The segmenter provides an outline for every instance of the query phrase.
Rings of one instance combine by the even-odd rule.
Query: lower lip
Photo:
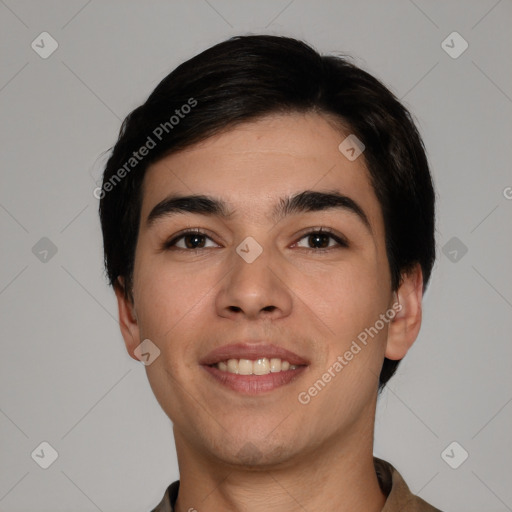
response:
[[[219,382],[229,388],[233,390],[244,394],[253,395],[270,391],[290,383],[303,373],[307,366],[300,366],[295,369],[261,375],[243,375],[222,371],[215,367],[203,365],[203,368]]]

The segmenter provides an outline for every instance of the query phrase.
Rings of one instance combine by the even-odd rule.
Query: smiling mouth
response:
[[[223,387],[244,395],[255,395],[268,392],[287,385],[299,378],[308,368],[310,364],[309,360],[281,346],[260,340],[234,342],[220,347],[213,350],[199,361],[201,368],[207,372],[210,384],[219,384]]]
[[[295,370],[304,365],[294,365],[285,360],[278,358],[267,358],[265,357],[254,360],[246,359],[228,359],[209,366],[216,368],[222,372],[240,375],[267,375],[271,373],[277,373]]]
[[[295,381],[308,368],[308,364],[294,365],[290,364],[288,361],[277,358],[266,358],[264,357],[253,360],[247,359],[230,359],[207,365],[201,365],[213,379],[224,387],[243,395],[253,395],[264,394],[282,387]]]

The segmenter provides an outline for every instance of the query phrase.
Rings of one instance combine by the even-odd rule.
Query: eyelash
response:
[[[319,228],[314,228],[301,235],[297,242],[311,235],[316,234],[327,235],[339,245],[337,246],[317,249],[313,248],[304,248],[306,251],[319,253],[327,252],[333,249],[348,248],[349,246],[348,242],[343,238],[335,234],[330,228],[318,227]],[[180,233],[164,243],[162,247],[163,250],[169,250],[180,240],[189,235],[201,235],[213,241],[212,238],[199,228],[195,228],[193,229],[188,229]],[[193,249],[187,249],[181,248],[175,248],[172,250],[177,250],[189,252],[192,251],[200,251],[208,248],[208,247]]]

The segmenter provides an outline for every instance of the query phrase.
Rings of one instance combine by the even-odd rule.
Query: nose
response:
[[[262,253],[253,261],[245,259],[234,250],[230,260],[231,270],[224,279],[216,297],[216,305],[218,316],[235,319],[244,317],[249,320],[255,320],[260,318],[275,319],[286,317],[291,313],[293,301],[293,293],[286,284],[286,277],[283,266],[279,264],[279,258],[273,257],[271,249],[263,249]]]

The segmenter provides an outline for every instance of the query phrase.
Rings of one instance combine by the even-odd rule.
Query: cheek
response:
[[[189,271],[183,266],[178,268],[165,262],[165,257],[145,261],[141,259],[138,269],[136,284],[134,292],[136,304],[141,305],[137,310],[139,325],[146,337],[165,338],[173,337],[180,332],[200,315],[209,299],[208,292],[212,290],[214,282],[213,273],[208,267],[198,273],[196,265],[193,271]]]
[[[320,330],[336,340],[336,347],[350,340],[366,327],[374,322],[384,310],[386,302],[386,282],[380,274],[380,269],[375,260],[369,261],[360,257],[333,266],[321,272],[297,272],[291,287],[296,293],[297,297],[302,300],[314,314],[311,315],[318,325]],[[300,307],[300,299],[297,305]]]

